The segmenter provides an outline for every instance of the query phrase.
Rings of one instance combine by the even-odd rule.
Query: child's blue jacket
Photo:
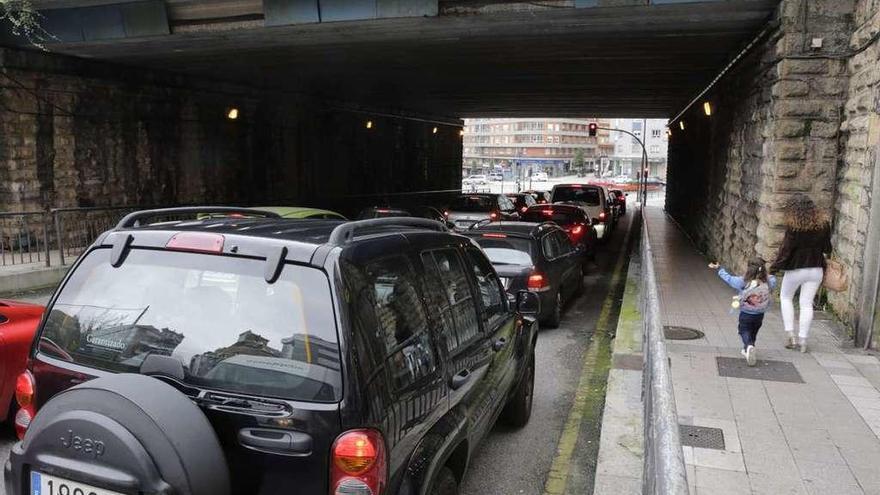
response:
[[[729,273],[725,268],[721,267],[718,271],[718,276],[732,288],[736,290],[741,294],[746,286],[746,282],[742,276],[736,276]],[[775,288],[777,283],[776,277],[770,274],[768,278],[768,283],[771,290]],[[741,312],[748,314],[761,314],[759,313],[753,312],[746,310],[741,310]]]

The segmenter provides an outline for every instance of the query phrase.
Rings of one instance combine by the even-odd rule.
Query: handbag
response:
[[[826,265],[822,284],[827,289],[834,292],[840,292],[845,291],[848,287],[848,277],[845,271],[844,265],[839,261],[829,257],[826,261]]]

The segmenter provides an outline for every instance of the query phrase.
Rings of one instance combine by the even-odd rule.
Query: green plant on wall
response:
[[[10,30],[13,35],[27,39],[33,45],[43,49],[42,42],[50,36],[40,25],[41,15],[34,7],[30,0],[0,0],[0,29],[6,30]]]

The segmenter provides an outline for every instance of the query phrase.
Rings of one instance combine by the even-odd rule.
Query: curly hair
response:
[[[810,231],[819,230],[825,227],[830,223],[827,214],[820,210],[810,198],[802,194],[798,194],[788,201],[785,207],[784,220],[787,228],[796,231]]]

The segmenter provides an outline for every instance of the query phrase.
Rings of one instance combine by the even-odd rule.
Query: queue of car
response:
[[[530,420],[535,369],[534,352],[539,326],[557,327],[565,306],[583,288],[583,276],[597,249],[597,223],[606,239],[622,210],[609,197],[596,214],[593,196],[556,188],[543,202],[531,194],[463,194],[445,206],[367,207],[354,222],[333,211],[290,207],[240,208],[194,207],[134,212],[103,234],[80,256],[45,307],[0,300],[0,418],[12,419],[21,441],[13,447],[5,471],[6,493],[92,493],[99,495],[154,493],[270,494],[296,487],[298,493],[364,494],[397,493],[455,494],[478,443],[498,419],[520,428]]]

